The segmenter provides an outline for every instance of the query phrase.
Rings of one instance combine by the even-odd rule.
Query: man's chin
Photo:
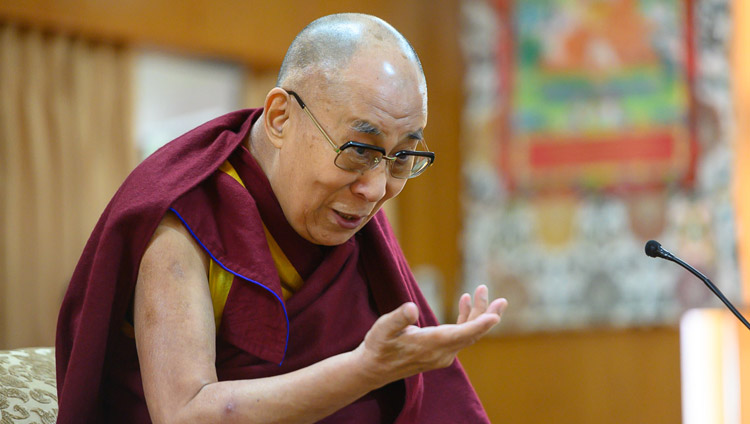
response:
[[[342,230],[334,232],[330,231],[314,232],[310,233],[310,237],[303,237],[312,243],[323,246],[335,246],[343,244],[353,237],[360,228],[355,229],[357,230]]]

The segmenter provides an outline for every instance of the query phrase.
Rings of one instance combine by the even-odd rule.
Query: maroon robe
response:
[[[262,170],[242,145],[261,110],[245,110],[222,116],[172,141],[138,166],[120,188],[104,212],[88,242],[74,274],[60,312],[56,345],[59,404],[58,423],[107,422],[150,422],[145,404],[134,340],[120,330],[132,298],[141,256],[157,225],[168,210],[175,212],[210,257],[235,276],[217,334],[217,372],[220,380],[256,378],[287,373],[357,347],[378,316],[390,311],[407,301],[414,301],[420,309],[419,326],[438,324],[420,292],[383,213],[378,213],[357,235],[342,245],[331,247],[317,246],[303,239],[288,224]],[[376,390],[320,422],[332,423],[354,422],[361,423],[473,423],[489,421],[457,360],[451,367],[419,374]],[[282,298],[280,283],[263,230],[264,223],[305,282],[301,290],[285,302]],[[217,169],[226,160],[230,161],[248,189]]]

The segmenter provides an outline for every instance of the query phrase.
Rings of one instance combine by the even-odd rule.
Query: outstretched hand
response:
[[[365,339],[355,352],[359,353],[363,358],[366,371],[374,381],[383,385],[418,373],[449,366],[453,361],[460,350],[473,344],[499,323],[502,313],[507,306],[506,299],[496,299],[489,303],[487,286],[481,285],[475,290],[473,301],[468,292],[460,297],[457,323],[421,328],[414,325],[417,321],[419,314],[417,306],[409,301],[395,310],[380,317],[366,335]]]

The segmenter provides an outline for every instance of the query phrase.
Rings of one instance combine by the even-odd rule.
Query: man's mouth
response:
[[[334,209],[338,224],[342,227],[348,229],[355,229],[359,227],[362,223],[366,216],[361,215],[345,213]]]
[[[342,212],[338,211],[336,211],[337,214],[346,220],[351,221],[355,221],[361,218],[360,216],[356,215],[352,215],[346,214]]]

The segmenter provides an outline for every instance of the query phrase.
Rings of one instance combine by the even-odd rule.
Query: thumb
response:
[[[385,332],[390,335],[394,335],[401,332],[410,325],[416,323],[419,313],[417,306],[412,302],[408,302],[403,304],[398,308],[391,312],[381,317],[381,318]]]

